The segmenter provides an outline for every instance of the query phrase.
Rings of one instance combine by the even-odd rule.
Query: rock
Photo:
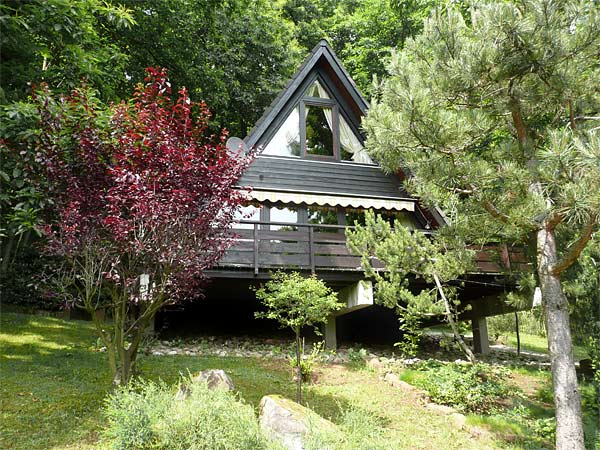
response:
[[[260,426],[264,433],[272,440],[278,441],[283,447],[289,450],[305,450],[304,443],[311,428],[335,432],[337,428],[334,424],[318,415],[311,410],[290,400],[277,395],[270,395],[262,398],[259,407],[259,420]]]
[[[459,429],[465,429],[466,425],[466,416],[460,413],[454,413],[450,415],[450,419],[451,419],[455,427]]]
[[[447,406],[434,403],[429,403],[425,405],[425,408],[443,415],[449,415],[456,414],[457,412],[454,408]]]
[[[221,389],[226,391],[230,391],[234,390],[234,384],[228,375],[222,369],[211,369],[199,373],[190,380],[191,384],[202,383],[206,383],[209,389]],[[182,400],[190,396],[191,390],[189,385],[184,383],[180,387],[175,397],[178,400]]]
[[[379,358],[375,356],[371,358],[366,362],[366,366],[371,369],[377,371],[383,368],[384,364],[381,362]]]
[[[234,385],[231,379],[223,370],[219,369],[212,369],[210,370],[202,371],[192,379],[193,384],[194,383],[206,382],[209,389],[220,389],[228,391],[234,390]]]
[[[164,354],[163,352],[159,351],[154,351],[153,350],[152,355],[157,356],[163,356]]]
[[[172,351],[168,351],[167,354],[167,355],[172,356],[177,355],[178,352],[175,350],[170,350]]]

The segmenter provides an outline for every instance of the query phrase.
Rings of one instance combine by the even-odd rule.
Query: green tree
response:
[[[413,356],[417,349],[418,343],[420,322],[425,314],[433,314],[443,316],[451,326],[455,337],[470,362],[475,362],[474,354],[461,337],[454,319],[456,312],[454,307],[458,302],[455,288],[447,285],[443,288],[442,284],[456,279],[473,267],[473,252],[466,249],[462,242],[448,236],[439,235],[432,239],[424,234],[410,230],[397,220],[392,228],[389,222],[371,212],[366,212],[364,225],[356,224],[355,229],[346,231],[348,247],[356,254],[361,255],[361,263],[366,276],[374,279],[375,292],[378,302],[395,311],[399,317],[404,338],[400,346],[406,354]],[[416,293],[410,283],[418,278],[428,284]],[[373,266],[373,257],[386,268],[384,272]]]
[[[255,155],[233,155],[224,145],[226,133],[216,137],[207,131],[207,105],[191,102],[184,87],[173,100],[165,70],[149,68],[146,83],[138,86],[131,101],[107,108],[85,90],[74,91],[70,97],[54,99],[47,90],[38,93],[41,122],[39,139],[36,145],[48,183],[54,219],[43,228],[47,237],[46,251],[61,258],[65,264],[55,269],[55,292],[90,314],[97,333],[107,350],[109,366],[115,384],[126,384],[135,372],[135,364],[144,332],[162,306],[198,296],[205,271],[219,261],[233,241],[231,225],[245,196],[234,186]],[[108,313],[111,323],[105,323],[99,313],[104,308]]]
[[[600,43],[600,20],[597,5],[589,1],[524,0],[497,2],[474,2],[467,14],[451,7],[435,10],[427,21],[420,36],[407,42],[403,50],[397,53],[389,66],[390,78],[386,81],[365,122],[370,154],[389,170],[408,169],[410,191],[430,204],[436,202],[446,208],[456,233],[468,240],[487,242],[498,240],[530,245],[535,256],[532,261],[542,292],[547,324],[557,421],[556,448],[584,450],[580,396],[574,367],[567,301],[561,283],[561,276],[586,246],[598,224],[600,211],[600,142],[598,122],[600,109],[600,67],[597,60]],[[557,242],[556,235],[568,228],[577,236],[565,245]]]
[[[193,100],[206,102],[214,111],[213,128],[227,127],[231,134],[244,137],[295,70],[301,59],[292,32],[292,25],[281,17],[281,12],[278,4],[265,0],[233,0],[224,2],[215,0],[124,0],[123,4],[130,9],[138,25],[128,30],[109,30],[111,41],[130,56],[125,70],[132,80],[142,79],[147,66],[160,66],[166,68],[174,85],[186,86]],[[124,95],[131,91],[131,82],[123,84],[121,91]]]
[[[432,0],[318,0],[288,0],[284,8],[285,16],[293,22],[296,38],[306,51],[310,51],[321,39],[326,38],[363,93],[369,96],[372,91],[373,77],[381,78],[385,73],[385,65],[391,56],[392,49],[402,47],[407,38],[416,34],[421,30],[422,24],[431,7],[440,1]]]
[[[266,318],[278,321],[282,327],[291,329],[295,334],[296,360],[297,403],[301,403],[301,388],[302,384],[301,361],[302,356],[301,345],[301,333],[303,328],[325,323],[330,315],[342,307],[337,298],[337,294],[333,292],[323,282],[314,276],[306,278],[296,272],[289,273],[277,272],[272,275],[272,279],[256,291],[256,296],[263,304],[267,308],[267,312],[259,312],[254,315],[258,318]]]
[[[5,0],[0,5],[0,23],[2,27],[0,42],[2,53],[0,68],[2,83],[0,90],[0,104],[26,99],[31,92],[30,83],[46,82],[65,94],[84,80],[98,89],[105,100],[114,97],[116,87],[125,77],[126,54],[105,36],[106,29],[122,31],[134,26],[134,21],[128,10],[110,1],[96,0]]]

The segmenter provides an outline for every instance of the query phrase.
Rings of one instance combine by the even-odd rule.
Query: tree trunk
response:
[[[455,338],[458,342],[463,351],[469,360],[471,364],[476,364],[476,358],[473,352],[465,342],[460,334],[458,329],[453,319],[452,314],[449,303],[445,295],[439,278],[434,271],[433,275],[438,291],[444,303],[446,314],[447,319],[452,329]]]
[[[551,270],[557,259],[555,235],[554,230],[542,228],[537,234],[537,245],[538,271],[546,317],[548,341],[554,390],[554,400],[556,411],[556,450],[585,450],[582,418],[581,401],[575,369],[569,320],[568,302],[563,292],[559,277],[552,274]]]
[[[516,331],[517,347],[517,355],[520,356],[521,352],[521,351],[520,328],[519,323],[518,311],[515,311],[515,327]]]
[[[301,356],[300,347],[301,343],[300,338],[300,333],[298,329],[296,332],[296,371],[297,393],[297,403],[300,404],[301,402],[301,386],[302,382],[301,363]]]

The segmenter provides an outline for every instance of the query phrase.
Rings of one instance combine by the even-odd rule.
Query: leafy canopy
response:
[[[462,233],[485,241],[500,237],[524,240],[546,219],[577,227],[596,221],[600,210],[600,140],[594,118],[600,110],[600,73],[596,52],[600,44],[600,23],[598,11],[593,2],[571,1],[528,0],[520,2],[476,2],[467,15],[451,6],[435,10],[426,22],[422,35],[408,41],[404,49],[395,54],[388,68],[390,75],[372,106],[364,125],[368,134],[367,148],[390,172],[402,168],[411,174],[409,189],[430,204],[441,204],[457,226],[463,220]],[[529,189],[535,183],[540,183],[540,190]]]
[[[204,279],[204,271],[218,262],[233,241],[231,226],[236,212],[245,198],[245,193],[234,186],[254,155],[232,154],[225,146],[226,132],[217,137],[208,133],[208,110],[206,105],[192,103],[184,87],[172,101],[170,84],[163,69],[149,68],[145,85],[139,85],[131,102],[105,108],[87,90],[76,90],[68,97],[54,98],[47,89],[37,93],[41,129],[36,148],[49,189],[55,220],[46,225],[47,252],[64,258],[65,264],[54,277],[60,293],[92,314],[98,332],[108,350],[110,366],[117,384],[129,381],[143,332],[159,308],[165,304],[200,295],[199,284]],[[101,308],[108,308],[113,325],[107,330],[95,313]]]
[[[282,272],[275,272],[269,281],[256,292],[257,297],[268,310],[264,312],[255,313],[257,318],[266,318],[276,320],[284,327],[290,328],[298,333],[303,326],[314,326],[325,322],[330,315],[341,308],[342,304],[338,302],[337,295],[320,280],[315,277],[304,277],[297,272],[286,273]]]

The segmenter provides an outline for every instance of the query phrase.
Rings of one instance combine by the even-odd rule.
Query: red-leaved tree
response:
[[[184,88],[180,90],[175,101],[170,99],[170,86],[164,70],[149,68],[145,85],[138,86],[132,101],[104,109],[85,89],[75,91],[68,97],[55,101],[46,88],[35,96],[40,106],[41,130],[39,149],[49,184],[57,220],[47,226],[48,252],[64,257],[66,265],[55,274],[57,291],[92,314],[96,329],[107,350],[110,368],[115,385],[127,382],[134,372],[136,357],[145,331],[162,305],[196,295],[205,270],[215,265],[232,242],[231,223],[246,194],[234,187],[254,155],[233,154],[225,148],[226,131],[219,136],[210,136],[207,130],[208,110],[205,105],[191,102]],[[101,311],[113,320],[110,325],[102,319]]]

